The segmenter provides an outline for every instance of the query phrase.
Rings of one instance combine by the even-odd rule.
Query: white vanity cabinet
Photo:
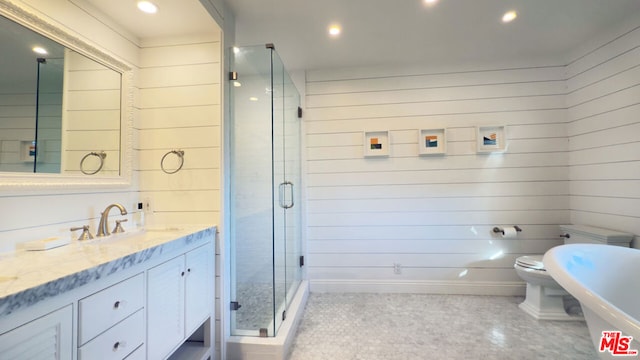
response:
[[[169,260],[150,269],[147,274],[147,308],[148,320],[147,335],[148,359],[164,359],[171,355],[175,348],[181,359],[198,359],[205,358],[210,355],[211,345],[207,335],[200,341],[184,343],[205,321],[211,327],[213,303],[212,289],[213,285],[213,255],[210,246],[204,245],[185,254]]]
[[[101,354],[103,359],[121,360],[130,354],[144,343],[144,273],[136,275],[82,299],[78,303],[78,360],[95,359],[95,354]]]
[[[73,316],[72,305],[68,305],[62,308],[28,322],[5,333],[0,334],[0,358],[8,360],[13,359],[17,360],[22,359],[47,359],[64,360],[72,358],[73,348],[73,344],[72,340],[73,334],[72,326]]]
[[[110,360],[213,359],[214,325],[214,255],[215,227],[197,227],[197,231],[175,230],[175,236],[164,232],[148,232],[138,237],[132,236],[118,242],[116,237],[113,245],[100,243],[74,244],[50,252],[26,253],[24,260],[16,256],[16,264],[0,263],[0,271],[22,266],[27,262],[36,264],[32,270],[43,276],[48,274],[47,269],[37,267],[49,261],[64,263],[68,260],[74,267],[59,276],[17,293],[0,297],[0,360],[44,359],[51,360],[83,360],[106,359]],[[84,265],[86,258],[91,264]],[[38,302],[32,300],[42,296]]]

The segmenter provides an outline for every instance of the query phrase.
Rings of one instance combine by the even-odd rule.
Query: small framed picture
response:
[[[477,140],[477,152],[481,153],[504,152],[506,149],[506,145],[505,126],[478,126],[477,129],[476,142]]]
[[[364,133],[364,157],[372,157],[389,156],[389,131],[368,131]]]
[[[424,129],[418,130],[418,147],[419,155],[442,155],[446,153],[446,129],[442,128],[438,129]]]

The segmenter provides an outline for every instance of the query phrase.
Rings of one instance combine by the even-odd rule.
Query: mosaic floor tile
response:
[[[311,293],[290,354],[289,360],[348,360],[471,359],[554,359],[589,360],[598,358],[589,336],[585,321],[536,321],[517,307],[523,297],[405,294],[337,294]]]

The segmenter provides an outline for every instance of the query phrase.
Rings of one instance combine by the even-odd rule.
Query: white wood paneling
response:
[[[568,80],[568,132],[570,153],[571,209],[571,221],[624,231],[640,235],[640,213],[638,183],[640,174],[640,81],[640,26],[635,29],[620,36],[581,57],[567,66]],[[640,247],[637,241],[632,246]]]
[[[447,290],[472,293],[522,293],[523,288],[513,268],[514,259],[523,254],[539,254],[560,243],[558,225],[569,221],[569,146],[567,140],[564,68],[549,67],[429,74],[387,74],[358,69],[350,73],[318,71],[308,73],[306,105],[307,203],[308,273],[313,289],[318,291],[345,290],[348,286],[362,290],[401,291]],[[476,155],[476,125],[507,125],[508,147],[504,154]],[[448,128],[447,154],[439,157],[418,157],[417,130],[425,128]],[[362,133],[371,129],[390,130],[390,157],[375,159],[363,159]],[[524,229],[517,239],[503,240],[493,234],[492,227],[518,224]],[[393,273],[396,264],[402,269],[399,274]]]
[[[152,199],[154,214],[149,221],[161,223],[202,223],[219,224],[220,201],[221,127],[220,40],[215,36],[196,36],[189,38],[158,40],[147,42],[141,50],[140,93],[140,119],[138,126],[140,137],[137,145],[140,163],[138,167],[142,197]],[[167,152],[178,149],[185,151],[183,168],[176,174],[166,174],[161,169],[161,159]],[[165,165],[177,165],[177,159],[165,159]]]
[[[305,119],[309,121],[335,120],[343,120],[380,118],[450,114],[480,113],[487,112],[510,112],[532,110],[550,110],[565,109],[565,97],[554,94],[528,97],[508,97],[496,99],[491,98],[453,101],[413,102],[403,103],[403,99],[398,99],[396,103],[380,104],[374,104],[363,106],[328,107],[307,109]]]
[[[567,74],[570,79],[577,77],[577,75],[595,70],[597,67],[602,66],[617,57],[635,49],[640,46],[640,27],[636,25],[632,30],[621,35],[603,45],[596,48],[572,62],[567,68]]]
[[[305,125],[307,134],[329,133],[337,133],[349,131],[361,131],[366,127],[383,127],[389,130],[399,130],[415,128],[416,124],[427,124],[431,127],[470,127],[480,125],[502,124],[519,125],[525,125],[558,124],[566,121],[566,109],[552,109],[550,110],[532,110],[512,112],[463,113],[445,114],[435,114],[420,116],[407,116],[401,117],[397,115],[363,119],[352,119],[348,121],[325,119],[320,122],[309,121],[305,111]]]

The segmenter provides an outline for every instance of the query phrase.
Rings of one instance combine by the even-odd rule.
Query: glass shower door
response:
[[[285,70],[283,80],[283,96],[282,100],[283,112],[283,150],[285,158],[284,176],[289,185],[288,191],[285,195],[291,195],[290,206],[285,210],[284,229],[285,233],[284,240],[285,272],[285,296],[287,307],[291,301],[301,281],[301,272],[300,257],[302,253],[301,244],[301,188],[301,146],[300,142],[301,122],[300,96],[292,80]]]
[[[231,183],[230,225],[232,261],[231,295],[232,303],[231,321],[232,335],[255,336],[275,336],[285,316],[289,300],[288,295],[299,281],[298,259],[300,250],[299,208],[298,199],[300,174],[299,121],[297,114],[300,98],[276,52],[268,46],[242,47],[235,54],[232,68],[237,78],[231,81],[232,120],[230,125]]]
[[[273,244],[274,232],[272,160],[273,156],[271,96],[267,91],[271,87],[270,54],[265,47],[245,47],[236,54],[232,70],[238,74],[238,79],[232,82],[231,95],[230,158],[231,162],[230,201],[231,249],[232,253],[231,294],[232,305],[231,322],[233,335],[258,336],[260,329],[272,329],[274,300],[273,295]]]
[[[275,333],[286,316],[286,310],[300,280],[299,271],[300,241],[300,206],[299,202],[300,176],[300,120],[297,115],[300,102],[300,97],[280,58],[276,52],[272,50],[272,68],[273,80],[272,93],[273,125],[274,183],[274,221],[277,225],[274,229],[274,282],[275,288],[274,303],[278,305],[274,308],[275,316]]]

